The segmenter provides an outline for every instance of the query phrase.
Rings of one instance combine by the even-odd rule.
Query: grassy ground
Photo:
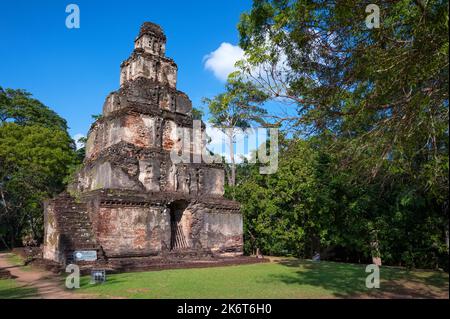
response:
[[[0,299],[18,299],[34,297],[37,295],[37,289],[32,287],[26,287],[22,284],[17,283],[17,281],[13,279],[0,279]],[[15,254],[11,254],[8,258],[8,262],[14,265],[24,265],[24,262],[23,258]],[[31,271],[31,266],[21,266],[20,268],[25,271]]]
[[[21,270],[27,271],[31,271],[32,270],[31,266],[27,265],[25,265],[25,260],[20,256],[16,254],[11,253],[9,257],[7,259],[9,263],[15,265],[19,265]]]
[[[436,271],[407,271],[401,268],[381,267],[381,289],[366,289],[365,284],[366,273],[364,265],[323,262],[300,261],[296,259],[279,259],[275,262],[259,264],[193,269],[181,269],[108,275],[106,284],[90,285],[90,277],[82,277],[81,288],[76,290],[75,296],[82,296],[88,294],[93,297],[108,298],[248,298],[412,298],[448,298],[449,280],[448,274]],[[30,284],[19,284],[15,279],[0,280],[0,299],[9,298],[25,298],[36,297],[39,293],[35,287],[36,281]],[[7,256],[8,263],[12,265],[23,265],[23,260],[18,256]],[[35,268],[30,266],[21,266],[20,270],[26,270],[26,276],[35,274]]]
[[[102,297],[149,298],[321,298],[376,297],[393,298],[397,297],[448,298],[448,274],[430,271],[408,271],[397,268],[383,267],[381,271],[381,288],[368,290],[365,286],[365,266],[359,265],[325,262],[317,263],[290,259],[274,263],[195,269],[183,269],[109,275],[105,284],[91,285],[88,277],[82,277],[81,287],[77,292],[97,294]]]
[[[0,299],[18,299],[34,297],[37,295],[37,289],[32,287],[24,287],[23,285],[19,285],[14,279],[0,279]]]

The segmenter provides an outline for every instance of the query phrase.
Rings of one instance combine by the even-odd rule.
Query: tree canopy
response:
[[[207,106],[210,114],[209,121],[214,127],[223,131],[228,139],[230,159],[231,161],[231,171],[229,175],[229,185],[235,185],[235,169],[234,142],[237,133],[251,127],[252,122],[263,123],[263,115],[266,114],[266,110],[260,106],[268,98],[267,94],[262,91],[257,89],[253,83],[240,81],[230,77],[225,86],[225,92],[218,95],[213,98],[204,98],[203,101]]]
[[[54,127],[66,131],[68,127],[66,121],[46,106],[36,99],[32,98],[31,94],[24,90],[20,89],[3,89],[0,85],[0,124],[7,122],[13,122],[20,125],[41,125],[47,127]]]
[[[239,26],[241,38],[240,43],[248,58],[240,63],[243,74],[274,98],[295,101],[297,115],[287,119],[295,122],[304,134],[308,130],[346,139],[348,156],[363,165],[369,153],[372,169],[360,169],[369,176],[377,174],[380,165],[384,165],[386,158],[407,158],[409,163],[419,150],[422,156],[433,158],[435,179],[428,181],[437,187],[442,188],[442,173],[439,164],[446,160],[445,145],[448,139],[448,1],[384,1],[380,2],[381,21],[380,28],[368,29],[364,22],[367,15],[365,8],[371,2],[346,0],[328,1],[256,0],[250,13],[243,13]],[[408,152],[407,146],[412,146],[415,150]]]
[[[420,267],[448,267],[448,55],[448,1],[382,1],[377,3],[380,9],[380,28],[368,28],[365,23],[369,1],[275,0],[254,0],[251,12],[243,13],[239,25],[240,45],[246,52],[246,58],[239,62],[240,73],[236,76],[242,81],[247,81],[274,100],[294,108],[288,117],[271,114],[278,124],[289,123],[290,131],[281,149],[279,170],[275,175],[259,176],[255,167],[245,164],[238,166],[238,183],[232,194],[243,203],[247,249],[261,248],[265,253],[288,254],[309,257],[316,250],[330,257],[356,261],[367,260],[370,256],[379,255],[388,263]]]
[[[43,237],[43,201],[62,191],[64,187],[64,179],[70,169],[77,161],[74,142],[67,133],[66,121],[37,100],[32,98],[30,94],[22,90],[0,89],[0,232],[0,236],[4,245],[13,246],[19,243],[23,236],[30,236],[38,243]]]

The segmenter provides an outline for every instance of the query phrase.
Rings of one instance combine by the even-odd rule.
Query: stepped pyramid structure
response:
[[[237,203],[223,198],[224,170],[220,164],[192,163],[175,163],[171,160],[170,151],[180,148],[181,139],[177,134],[179,128],[193,128],[192,104],[187,95],[176,89],[177,75],[177,64],[165,56],[166,37],[158,25],[147,22],[142,25],[131,56],[121,64],[120,89],[107,97],[103,107],[103,115],[90,128],[86,145],[86,158],[74,184],[69,187],[69,191],[47,202],[45,206],[45,229],[43,257],[63,264],[73,259],[85,261],[106,260],[117,258],[161,256],[207,256],[241,255],[243,246],[242,216]]]

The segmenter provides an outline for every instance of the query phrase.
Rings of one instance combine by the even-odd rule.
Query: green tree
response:
[[[379,3],[381,14],[381,24],[379,29],[368,29],[364,22],[367,15],[365,10],[370,1],[287,1],[255,0],[251,12],[242,14],[239,29],[241,37],[240,44],[249,57],[240,63],[244,77],[249,78],[273,98],[295,101],[298,115],[289,119],[296,121],[298,129],[308,129],[348,137],[347,149],[356,163],[363,163],[369,148],[372,155],[370,159],[371,169],[360,169],[369,179],[377,174],[388,156],[394,160],[389,163],[397,166],[396,155],[401,156],[405,145],[416,144],[416,135],[426,137],[418,146],[426,150],[434,171],[429,177],[429,182],[444,191],[443,183],[447,179],[442,174],[442,164],[447,156],[445,146],[448,135],[448,1],[383,1]]]
[[[348,0],[330,1],[255,0],[251,11],[242,15],[239,27],[241,37],[240,44],[247,54],[246,60],[239,62],[242,79],[250,81],[273,98],[278,100],[294,102],[296,115],[277,119],[281,121],[291,120],[300,137],[312,132],[318,138],[321,152],[327,156],[332,174],[325,174],[330,182],[321,184],[337,197],[332,197],[329,211],[341,217],[324,229],[330,234],[331,242],[366,253],[376,244],[389,262],[429,265],[436,264],[436,256],[448,254],[448,197],[448,1],[382,1],[378,3],[381,14],[381,28],[368,29],[364,22],[368,14],[364,11],[369,1],[356,2]],[[420,220],[423,224],[413,223]]]
[[[280,255],[292,255],[304,258],[310,258],[321,249],[321,240],[325,239],[324,234],[325,225],[322,225],[322,213],[327,206],[318,177],[319,153],[311,147],[309,142],[297,139],[287,139],[281,135],[280,142],[280,150],[278,171],[274,174],[262,176],[259,172],[259,164],[250,166],[246,163],[240,164],[238,168],[238,186],[232,190],[237,201],[241,202],[244,222],[245,249],[247,253],[254,252],[259,249],[263,254]],[[226,190],[228,195],[231,190]]]
[[[81,164],[83,161],[85,157],[86,153],[86,149],[87,137],[82,137],[75,141],[81,145],[81,147],[76,150],[77,160],[77,162]]]
[[[229,185],[234,186],[236,179],[236,164],[234,150],[234,145],[236,136],[240,130],[244,130],[250,127],[252,123],[257,122],[262,123],[262,116],[267,113],[260,105],[267,99],[267,95],[259,90],[251,83],[234,80],[230,78],[226,85],[225,92],[218,95],[213,98],[204,98],[203,103],[207,105],[210,114],[209,121],[214,127],[222,130],[228,139],[229,152],[231,164],[231,173],[228,175]]]
[[[22,125],[31,125],[38,124],[47,127],[54,127],[66,131],[67,129],[67,125],[66,121],[36,99],[32,98],[31,94],[24,90],[18,89],[19,90],[11,89],[3,89],[0,85],[0,124],[8,122],[13,122]]]
[[[0,89],[0,112],[2,120],[0,124],[0,226],[3,230],[2,237],[7,237],[10,247],[14,247],[22,235],[30,234],[38,241],[42,239],[43,231],[43,200],[48,198],[63,190],[64,186],[63,180],[70,167],[76,160],[74,143],[66,131],[67,126],[65,121],[38,101],[32,98],[30,94],[22,90]]]
[[[339,155],[329,146],[322,136],[314,137],[307,140],[295,139],[287,139],[281,135],[280,143],[279,166],[277,174],[267,175],[259,174],[258,165],[239,164],[237,168],[237,186],[231,189],[227,187],[227,196],[233,195],[241,204],[244,220],[244,234],[245,252],[250,253],[259,248],[264,254],[287,255],[309,258],[316,252],[321,252],[322,258],[342,261],[371,263],[371,257],[376,253],[372,244],[376,239],[379,243],[379,252],[383,258],[384,264],[428,268],[442,267],[448,269],[448,254],[442,229],[448,220],[442,214],[437,201],[431,194],[420,190],[417,181],[411,178],[407,179],[401,173],[394,171],[384,174],[372,183],[355,180],[352,171],[337,169],[340,164]],[[386,178],[399,181],[395,183],[382,184]]]

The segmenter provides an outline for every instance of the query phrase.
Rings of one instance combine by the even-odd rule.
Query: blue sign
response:
[[[74,252],[73,256],[75,261],[96,261],[97,259],[97,251],[93,250],[89,250],[91,251],[74,251]]]

